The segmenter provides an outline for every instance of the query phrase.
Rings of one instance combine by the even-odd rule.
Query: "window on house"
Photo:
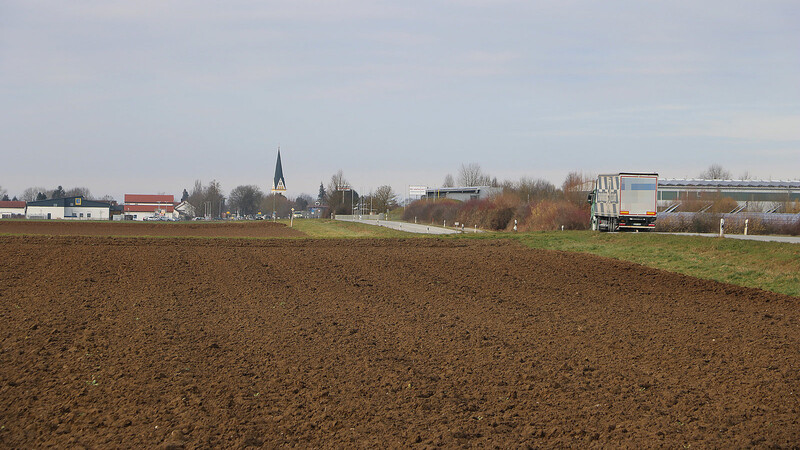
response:
[[[91,218],[91,213],[89,212],[87,212],[87,218]]]

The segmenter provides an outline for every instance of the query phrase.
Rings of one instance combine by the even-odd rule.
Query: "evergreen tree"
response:
[[[7,194],[4,194],[2,198],[2,201],[10,201],[10,199]]]
[[[36,197],[36,201],[46,200],[47,198],[47,197],[44,193],[40,192],[38,192]]]
[[[61,185],[60,185],[51,193],[51,198],[56,199],[63,198],[67,195],[65,191]]]
[[[188,189],[184,189],[181,198],[181,202],[187,201],[189,198],[189,194],[187,190]]]
[[[323,203],[325,198],[326,193],[325,188],[322,182],[320,184],[318,198],[317,200],[321,203]]]

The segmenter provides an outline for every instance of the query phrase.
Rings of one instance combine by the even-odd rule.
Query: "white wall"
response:
[[[25,208],[0,208],[0,217],[9,217],[15,215],[25,215]]]
[[[51,215],[50,219],[61,219],[86,220],[108,220],[109,216],[109,208],[97,207],[68,207],[64,208],[60,207],[44,206],[28,206],[26,214],[26,218],[42,219],[46,219],[49,212]],[[87,217],[87,213],[91,213],[91,217]],[[82,212],[84,217],[79,217]]]
[[[97,207],[92,207],[74,206],[74,207],[65,207],[65,214],[66,218],[81,220],[107,220],[109,217],[109,208]]]
[[[47,219],[47,214],[50,213],[51,215],[50,219],[62,219],[64,214],[64,208],[56,206],[28,206],[26,213],[26,218],[42,219]]]

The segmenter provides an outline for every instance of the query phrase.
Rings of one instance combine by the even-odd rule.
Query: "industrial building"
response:
[[[796,206],[800,206],[800,181],[731,180],[670,179],[658,179],[658,202],[659,210],[665,212],[680,212],[686,210],[689,205],[694,209],[702,210],[705,206],[726,198],[735,201],[737,206],[731,212],[735,213],[741,211],[771,213],[790,212]]]
[[[59,219],[82,220],[109,220],[111,205],[107,202],[88,200],[84,199],[82,195],[74,197],[70,197],[27,202],[26,219]]]
[[[437,199],[446,198],[465,202],[470,200],[487,198],[502,192],[502,188],[498,187],[482,186],[475,187],[459,187],[437,188],[427,188],[425,195],[421,198],[428,199]]]

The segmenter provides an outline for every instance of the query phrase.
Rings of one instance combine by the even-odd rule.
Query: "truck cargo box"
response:
[[[588,200],[592,205],[592,230],[613,231],[624,229],[649,230],[654,228],[656,215],[658,173],[618,173],[599,175],[595,183],[595,187]]]

